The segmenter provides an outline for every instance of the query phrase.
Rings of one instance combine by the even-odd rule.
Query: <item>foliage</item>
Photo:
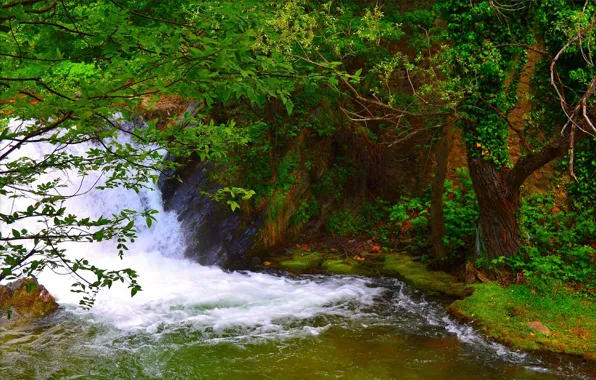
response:
[[[596,188],[596,141],[588,139],[577,144],[574,154],[574,173],[577,179],[568,184],[569,194],[578,208],[585,207],[589,208],[596,204],[596,194],[593,189]],[[568,169],[570,156],[568,155],[562,162],[563,167]]]
[[[315,199],[311,199],[307,202],[305,201],[301,202],[296,211],[289,220],[292,225],[296,225],[306,223],[312,219],[320,214],[320,206],[319,202]]]
[[[203,195],[206,195],[213,200],[227,204],[231,208],[232,212],[241,207],[240,206],[239,202],[248,200],[257,193],[253,190],[249,190],[241,188],[233,187],[225,187],[217,190],[214,194],[202,192]]]
[[[123,210],[118,214],[94,219],[68,213],[67,200],[78,194],[62,195],[67,179],[56,174],[67,172],[80,179],[100,171],[104,179],[97,189],[120,187],[139,191],[158,179],[158,173],[174,173],[188,160],[217,160],[230,174],[225,186],[210,197],[228,204],[234,210],[250,198],[255,209],[269,203],[271,219],[287,204],[297,183],[317,165],[300,147],[305,138],[326,139],[340,146],[327,171],[311,187],[313,198],[341,201],[354,178],[367,169],[361,160],[345,157],[355,147],[342,143],[342,127],[353,121],[366,142],[356,148],[380,147],[391,130],[404,140],[442,125],[446,117],[459,120],[471,162],[488,162],[500,177],[513,170],[510,117],[519,104],[519,85],[530,47],[542,42],[536,72],[532,74],[532,111],[522,117],[528,143],[521,152],[522,160],[551,145],[569,119],[565,113],[588,94],[595,74],[591,51],[596,36],[590,22],[596,8],[590,3],[584,8],[565,0],[546,0],[512,9],[490,1],[440,0],[430,7],[405,13],[393,4],[368,6],[351,1],[199,1],[174,0],[167,4],[149,0],[33,0],[11,2],[0,7],[0,112],[0,197],[16,201],[17,209],[0,208],[0,281],[39,274],[43,270],[61,268],[76,276],[75,290],[85,293],[82,304],[89,307],[97,290],[118,281],[128,282],[133,296],[140,288],[133,269],[106,271],[85,260],[71,261],[63,247],[66,242],[117,240],[119,256],[136,237],[135,220],[143,220],[150,228],[155,219],[153,211]],[[508,266],[534,277],[593,284],[593,210],[553,211],[553,199],[536,196],[525,201],[520,213],[522,234],[528,236],[522,255],[507,261]],[[385,245],[400,244],[426,253],[429,247],[429,191],[417,197],[404,195],[396,204],[374,199],[356,210],[342,209],[327,222],[327,230],[336,235],[369,235]],[[461,171],[456,181],[445,183],[444,204],[448,261],[463,262],[474,247],[479,211],[471,180]],[[181,96],[194,106],[177,124],[158,128],[152,120],[143,125],[132,123],[136,111],[165,95]],[[594,169],[593,140],[584,140],[574,152],[577,181],[569,189],[577,205],[592,206]],[[318,202],[300,203],[290,223],[302,224],[321,212]],[[550,59],[561,51],[556,68],[567,106],[564,110],[550,76]],[[19,152],[30,143],[51,148],[40,157],[29,157]],[[31,220],[39,221],[35,230],[28,231],[23,224]],[[95,145],[84,152],[76,149],[91,141]],[[574,44],[578,29],[586,29]],[[591,97],[582,103],[592,107]],[[164,152],[175,159],[163,160]]]
[[[446,234],[444,237],[444,244],[451,249],[464,249],[473,246],[476,235],[476,231],[478,222],[478,206],[475,194],[473,190],[471,179],[465,170],[459,168],[457,173],[461,186],[456,186],[452,181],[446,181],[445,185],[444,206],[444,213],[446,229]]]
[[[69,179],[57,173],[70,172],[73,177],[85,178],[92,172],[101,172],[104,178],[98,189],[120,187],[138,191],[156,180],[160,172],[174,172],[185,158],[222,159],[231,149],[249,142],[232,120],[219,124],[204,118],[216,104],[242,100],[258,108],[269,99],[280,99],[289,114],[294,107],[289,96],[294,86],[310,80],[311,72],[304,70],[299,78],[283,56],[266,52],[258,48],[262,26],[271,15],[268,4],[250,1],[240,3],[209,1],[197,3],[178,0],[164,4],[141,0],[114,1],[106,0],[63,1],[36,0],[10,2],[0,8],[0,34],[3,38],[0,54],[0,193],[5,205],[11,198],[19,208],[11,210],[3,207],[0,216],[3,221],[0,239],[0,281],[35,275],[46,269],[61,269],[73,275],[75,291],[83,293],[82,306],[91,306],[96,291],[117,281],[127,282],[133,295],[141,289],[133,269],[109,271],[96,267],[86,260],[71,260],[63,247],[66,242],[118,240],[118,254],[122,255],[136,238],[135,221],[142,217],[150,227],[154,219],[154,211],[123,210],[119,214],[95,219],[68,213],[67,200],[76,194],[64,195],[61,191]],[[135,112],[145,102],[150,104],[163,95],[180,95],[195,102],[196,112],[187,114],[178,126],[158,128],[150,121],[145,125],[130,124]],[[20,148],[30,144],[49,147],[41,158],[19,155]],[[249,196],[248,192],[225,188],[217,197],[225,195],[231,208],[237,207],[234,195]],[[36,230],[27,230],[21,226],[28,221],[35,221]],[[94,146],[82,152],[79,147],[92,140]],[[178,160],[163,160],[164,150]]]
[[[361,208],[356,216],[349,210],[345,209],[333,215],[328,222],[326,228],[331,232],[339,236],[356,235],[374,236],[380,242],[387,245],[407,244],[409,249],[423,251],[430,249],[430,189],[427,189],[421,197],[404,197],[398,202],[394,204],[378,199],[374,202],[367,203]],[[445,181],[444,208],[446,227],[445,244],[450,250],[450,261],[462,261],[473,246],[478,218],[478,207],[469,176],[465,170],[458,169],[458,185],[451,181]]]
[[[313,185],[313,192],[318,195],[322,195],[331,196],[337,200],[339,200],[343,195],[345,186],[354,175],[355,173],[354,169],[346,165],[333,164],[332,168],[327,172],[319,182]]]
[[[515,271],[523,271],[528,279],[535,283],[553,280],[570,283],[580,284],[589,291],[593,291],[596,287],[596,273],[594,269],[596,262],[596,248],[593,244],[596,240],[596,226],[594,222],[596,211],[593,207],[567,210],[558,204],[552,194],[543,195],[539,194],[533,194],[526,199],[521,210],[521,217],[522,233],[526,238],[526,243],[522,251],[523,256],[513,257],[507,262]]]

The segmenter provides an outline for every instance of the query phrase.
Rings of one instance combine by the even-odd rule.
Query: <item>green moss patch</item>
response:
[[[566,290],[554,290],[546,294],[538,294],[528,285],[514,285],[504,288],[496,284],[476,284],[473,296],[454,302],[449,309],[451,314],[461,321],[470,321],[491,338],[510,346],[524,350],[541,350],[579,355],[596,360],[596,304]],[[537,322],[549,329],[544,333],[530,327]]]
[[[406,255],[390,254],[384,257],[364,257],[364,261],[351,258],[340,257],[336,254],[302,251],[294,251],[290,256],[271,258],[272,262],[268,264],[288,270],[303,273],[311,273],[324,272],[329,274],[350,275],[360,275],[369,276],[373,275],[388,276],[399,276],[417,288],[425,291],[441,293],[451,296],[462,298],[472,294],[473,290],[470,286],[455,282],[454,278],[447,273],[427,270],[424,264],[412,261],[411,257]]]
[[[283,268],[294,271],[305,271],[313,269],[319,266],[324,257],[320,253],[316,252],[312,252],[298,251],[292,255],[291,259],[285,260],[282,259],[279,263]]]
[[[382,271],[387,274],[396,274],[402,277],[408,282],[412,283],[416,288],[427,291],[443,293],[452,296],[463,298],[473,293],[472,287],[460,283],[456,283],[453,277],[446,273],[437,271],[430,271],[421,263],[412,261],[411,256],[401,255],[389,255],[385,257],[385,262],[383,266]]]
[[[371,272],[366,268],[368,263],[359,261],[352,259],[331,259],[329,260],[325,260],[322,265],[322,269],[331,274],[359,275],[371,275]]]

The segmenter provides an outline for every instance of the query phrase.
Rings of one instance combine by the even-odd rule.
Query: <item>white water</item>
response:
[[[60,275],[46,270],[38,279],[57,299],[59,303],[75,313],[86,315],[95,320],[108,323],[122,330],[139,330],[152,333],[162,326],[185,324],[221,330],[234,327],[256,327],[267,330],[275,330],[279,328],[276,322],[283,319],[302,319],[324,314],[351,314],[348,303],[370,304],[383,289],[368,287],[366,280],[334,278],[319,281],[309,280],[295,280],[258,273],[228,273],[214,267],[206,267],[182,258],[184,244],[176,214],[163,211],[160,190],[155,186],[139,193],[121,188],[104,190],[92,189],[95,183],[102,183],[99,173],[91,173],[85,178],[77,178],[74,172],[53,172],[39,179],[41,183],[59,177],[68,187],[59,189],[61,194],[72,194],[90,189],[86,194],[66,201],[67,213],[94,218],[119,213],[123,208],[135,210],[155,209],[159,211],[156,223],[149,229],[142,220],[136,222],[139,235],[135,243],[129,244],[123,260],[118,259],[115,242],[89,243],[71,243],[62,245],[72,257],[84,257],[100,268],[112,269],[131,268],[137,271],[143,291],[131,298],[129,289],[122,284],[114,284],[113,288],[100,291],[92,311],[83,311],[76,308],[81,295],[70,292],[73,279],[70,275]],[[26,144],[13,157],[41,158],[54,150],[49,144]],[[10,200],[5,198],[0,200],[1,212],[24,209],[34,201],[27,199]],[[33,232],[41,228],[35,221],[30,220],[17,226]],[[82,155],[93,145],[86,143],[75,147],[73,152]],[[5,233],[16,226],[0,226]]]

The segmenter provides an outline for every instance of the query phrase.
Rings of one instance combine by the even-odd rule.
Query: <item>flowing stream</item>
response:
[[[139,274],[143,290],[131,299],[129,289],[120,284],[99,293],[94,309],[86,312],[77,307],[80,295],[70,292],[71,277],[47,271],[39,279],[58,300],[62,308],[52,317],[33,325],[0,329],[0,379],[307,379],[311,378],[388,379],[588,379],[594,374],[585,362],[562,356],[539,356],[515,351],[485,340],[470,327],[455,323],[446,315],[447,300],[430,299],[395,279],[340,276],[292,276],[278,273],[226,272],[214,267],[201,266],[182,257],[185,243],[176,214],[163,211],[160,190],[155,188],[138,193],[122,189],[94,190],[68,201],[69,212],[92,217],[115,213],[124,208],[141,210],[147,208],[160,210],[157,222],[149,229],[139,220],[139,237],[120,261],[113,241],[96,244],[73,243],[66,247],[70,255],[85,257],[101,268],[134,268]],[[91,188],[99,176],[96,172],[85,179],[68,177],[68,173],[56,173],[69,181],[71,190]],[[50,147],[25,146],[19,154],[38,157]],[[12,200],[1,199],[3,213],[13,207]],[[90,146],[79,146],[81,154]]]

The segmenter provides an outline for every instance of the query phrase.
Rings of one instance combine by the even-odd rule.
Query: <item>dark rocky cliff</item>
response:
[[[238,211],[233,212],[225,205],[221,204],[202,194],[202,192],[215,192],[219,186],[211,183],[207,175],[208,171],[213,168],[212,164],[197,161],[190,164],[179,174],[184,179],[181,183],[178,179],[162,177],[160,181],[165,210],[171,210],[177,213],[186,237],[186,247],[185,256],[198,262],[203,265],[217,265],[225,268],[238,266],[247,251],[251,250],[254,245],[254,236],[261,224],[259,217],[251,220]]]

